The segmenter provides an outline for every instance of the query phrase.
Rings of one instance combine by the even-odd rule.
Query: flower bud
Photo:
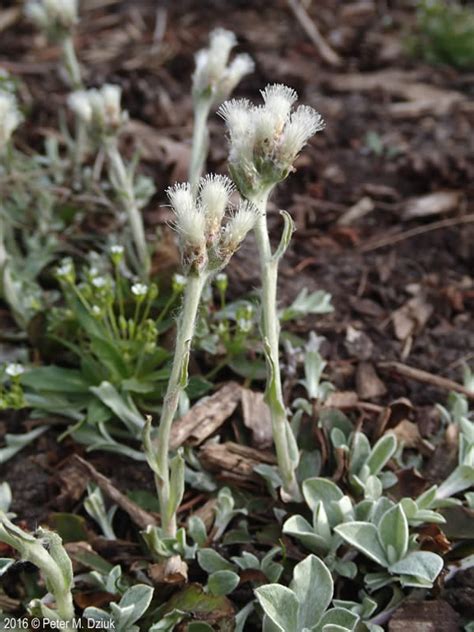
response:
[[[98,135],[100,140],[104,137],[116,135],[128,118],[128,114],[121,109],[120,101],[121,99],[121,89],[118,85],[106,84],[99,89],[81,90],[71,93],[68,98],[68,104],[71,110],[87,125],[92,136]]]

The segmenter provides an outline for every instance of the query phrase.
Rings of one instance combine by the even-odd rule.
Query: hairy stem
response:
[[[209,104],[205,101],[200,101],[195,105],[194,114],[194,121],[191,160],[189,170],[189,180],[192,186],[193,191],[197,189],[198,182],[203,170],[207,155],[209,142],[209,135],[207,127],[207,121],[209,113]]]
[[[176,513],[169,510],[170,492],[169,443],[172,424],[178,405],[180,394],[187,378],[187,368],[191,342],[194,334],[195,324],[202,292],[208,276],[204,274],[189,275],[184,294],[182,311],[178,322],[175,349],[171,372],[163,405],[156,443],[157,447],[156,460],[162,475],[156,475],[155,478],[159,500],[163,531],[165,535],[176,536]]]
[[[150,269],[150,262],[147,247],[144,226],[142,216],[137,204],[131,180],[119,151],[115,140],[106,144],[106,151],[111,173],[112,184],[121,198],[124,210],[126,211],[135,247],[136,253],[140,267],[140,277],[147,279]]]
[[[63,42],[63,47],[64,65],[70,85],[73,90],[78,90],[83,89],[83,85],[80,67],[76,54],[72,36],[67,36]]]
[[[283,483],[284,496],[293,500],[297,500],[301,497],[295,473],[296,466],[291,456],[288,435],[291,431],[289,424],[283,399],[279,360],[279,339],[280,327],[277,309],[278,260],[273,257],[268,231],[266,211],[268,196],[268,191],[252,200],[259,210],[259,215],[254,229],[259,255],[261,271],[262,289],[261,305],[262,311],[262,332],[267,351],[267,378],[266,401],[270,409],[273,435],[279,468]]]

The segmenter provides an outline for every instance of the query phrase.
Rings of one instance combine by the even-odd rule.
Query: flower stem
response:
[[[277,309],[278,258],[273,257],[268,231],[266,211],[269,191],[252,200],[259,210],[259,214],[254,229],[259,255],[261,269],[262,291],[261,303],[262,313],[262,328],[267,356],[267,376],[266,401],[270,409],[273,435],[279,468],[283,483],[284,499],[299,500],[301,496],[295,473],[296,467],[295,460],[291,453],[290,437],[292,438],[283,398],[281,380],[279,360],[279,339],[280,327]]]
[[[182,312],[177,324],[177,332],[175,349],[171,372],[163,405],[156,443],[157,448],[156,459],[162,475],[156,475],[155,479],[159,499],[163,533],[168,536],[176,536],[176,511],[170,511],[170,498],[171,494],[170,485],[169,452],[169,446],[171,427],[178,405],[180,393],[183,388],[187,379],[187,369],[190,347],[194,332],[196,319],[203,289],[207,279],[207,275],[202,273],[189,275],[184,294]]]
[[[197,188],[198,182],[203,170],[207,155],[209,142],[209,135],[207,127],[207,121],[209,114],[209,103],[206,101],[200,101],[195,105],[194,114],[194,121],[191,158],[189,170],[189,181],[194,192]]]
[[[112,179],[112,183],[122,200],[124,210],[126,211],[135,246],[136,252],[141,269],[141,278],[147,278],[150,270],[150,262],[147,247],[145,233],[142,216],[138,207],[135,196],[131,180],[117,146],[115,140],[106,144],[106,152],[110,167]]]
[[[72,36],[67,36],[63,42],[63,47],[64,65],[70,85],[73,90],[78,90],[83,89],[83,85],[80,67],[76,54]]]

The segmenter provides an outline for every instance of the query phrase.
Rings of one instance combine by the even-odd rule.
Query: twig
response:
[[[432,374],[426,371],[397,362],[381,362],[376,365],[381,369],[391,371],[397,374],[419,382],[429,384],[444,390],[454,391],[462,394],[474,402],[474,392],[456,382],[446,378]]]
[[[330,47],[321,34],[318,28],[304,7],[300,4],[299,0],[286,0],[289,7],[305,32],[316,48],[319,54],[323,60],[333,67],[337,67],[341,65],[341,59],[334,50]]]
[[[88,462],[77,455],[74,455],[74,459],[83,472],[96,483],[99,487],[106,495],[123,509],[129,515],[133,522],[143,529],[150,525],[156,526],[158,523],[154,516],[144,510],[124,495],[114,486],[110,480],[99,472]]]
[[[431,231],[474,222],[474,212],[460,217],[451,218],[440,220],[424,226],[419,226],[409,230],[400,232],[389,237],[373,240],[361,246],[358,250],[363,253],[372,251],[390,245],[392,245],[399,242]]]

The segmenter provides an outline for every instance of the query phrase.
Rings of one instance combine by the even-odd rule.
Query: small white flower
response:
[[[68,99],[68,104],[72,111],[86,123],[101,133],[105,133],[109,134],[117,131],[127,118],[126,112],[122,111],[120,103],[121,99],[121,90],[120,86],[109,84],[105,84],[99,89],[80,90],[72,93]]]
[[[136,283],[132,285],[131,290],[133,294],[137,297],[145,297],[148,292],[148,286],[142,283]]]
[[[89,96],[88,91],[84,90],[79,90],[72,93],[68,96],[67,103],[69,107],[81,120],[87,124],[91,123],[92,117],[92,108]]]
[[[210,174],[200,180],[199,195],[199,205],[206,218],[206,228],[208,236],[212,238],[219,232],[230,197],[234,189],[233,184],[230,179],[225,176],[220,175]]]
[[[237,210],[230,220],[225,229],[223,237],[223,249],[232,252],[236,250],[247,234],[254,227],[258,214],[257,208],[250,202],[246,201],[240,204]]]
[[[102,309],[97,305],[93,305],[92,308],[92,314],[95,316],[100,316],[102,313]]]
[[[107,285],[107,281],[106,277],[102,276],[94,276],[91,281],[92,285],[95,287],[99,289],[103,288]]]
[[[25,370],[22,364],[18,363],[8,363],[5,369],[5,373],[10,377],[17,377],[24,373]]]
[[[167,194],[176,217],[175,226],[185,250],[189,247],[199,250],[204,248],[206,239],[205,235],[206,231],[206,221],[204,213],[195,204],[189,183],[178,184],[168,189]]]
[[[280,154],[281,160],[292,163],[311,136],[324,129],[324,121],[319,113],[309,106],[299,106],[291,116],[289,121],[284,129],[280,144]]]
[[[177,293],[181,293],[184,289],[186,285],[187,281],[187,278],[183,275],[178,273],[174,273],[172,281],[172,285],[173,291]]]
[[[116,244],[115,244],[110,247],[110,253],[116,255],[121,255],[124,253],[124,249],[122,245]]]
[[[215,104],[228,97],[242,77],[252,71],[254,67],[253,60],[247,55],[238,55],[231,64],[227,66],[231,50],[237,44],[235,35],[230,31],[220,28],[211,32],[209,48],[201,50],[195,55],[195,71],[193,75],[193,95],[196,100],[203,98],[210,99],[211,104]]]
[[[6,146],[15,130],[22,121],[22,116],[18,108],[17,101],[14,95],[8,92],[0,92],[0,150]]]
[[[66,279],[70,277],[74,277],[75,274],[74,265],[71,259],[67,258],[61,262],[61,265],[56,268],[56,276],[62,279]]]

